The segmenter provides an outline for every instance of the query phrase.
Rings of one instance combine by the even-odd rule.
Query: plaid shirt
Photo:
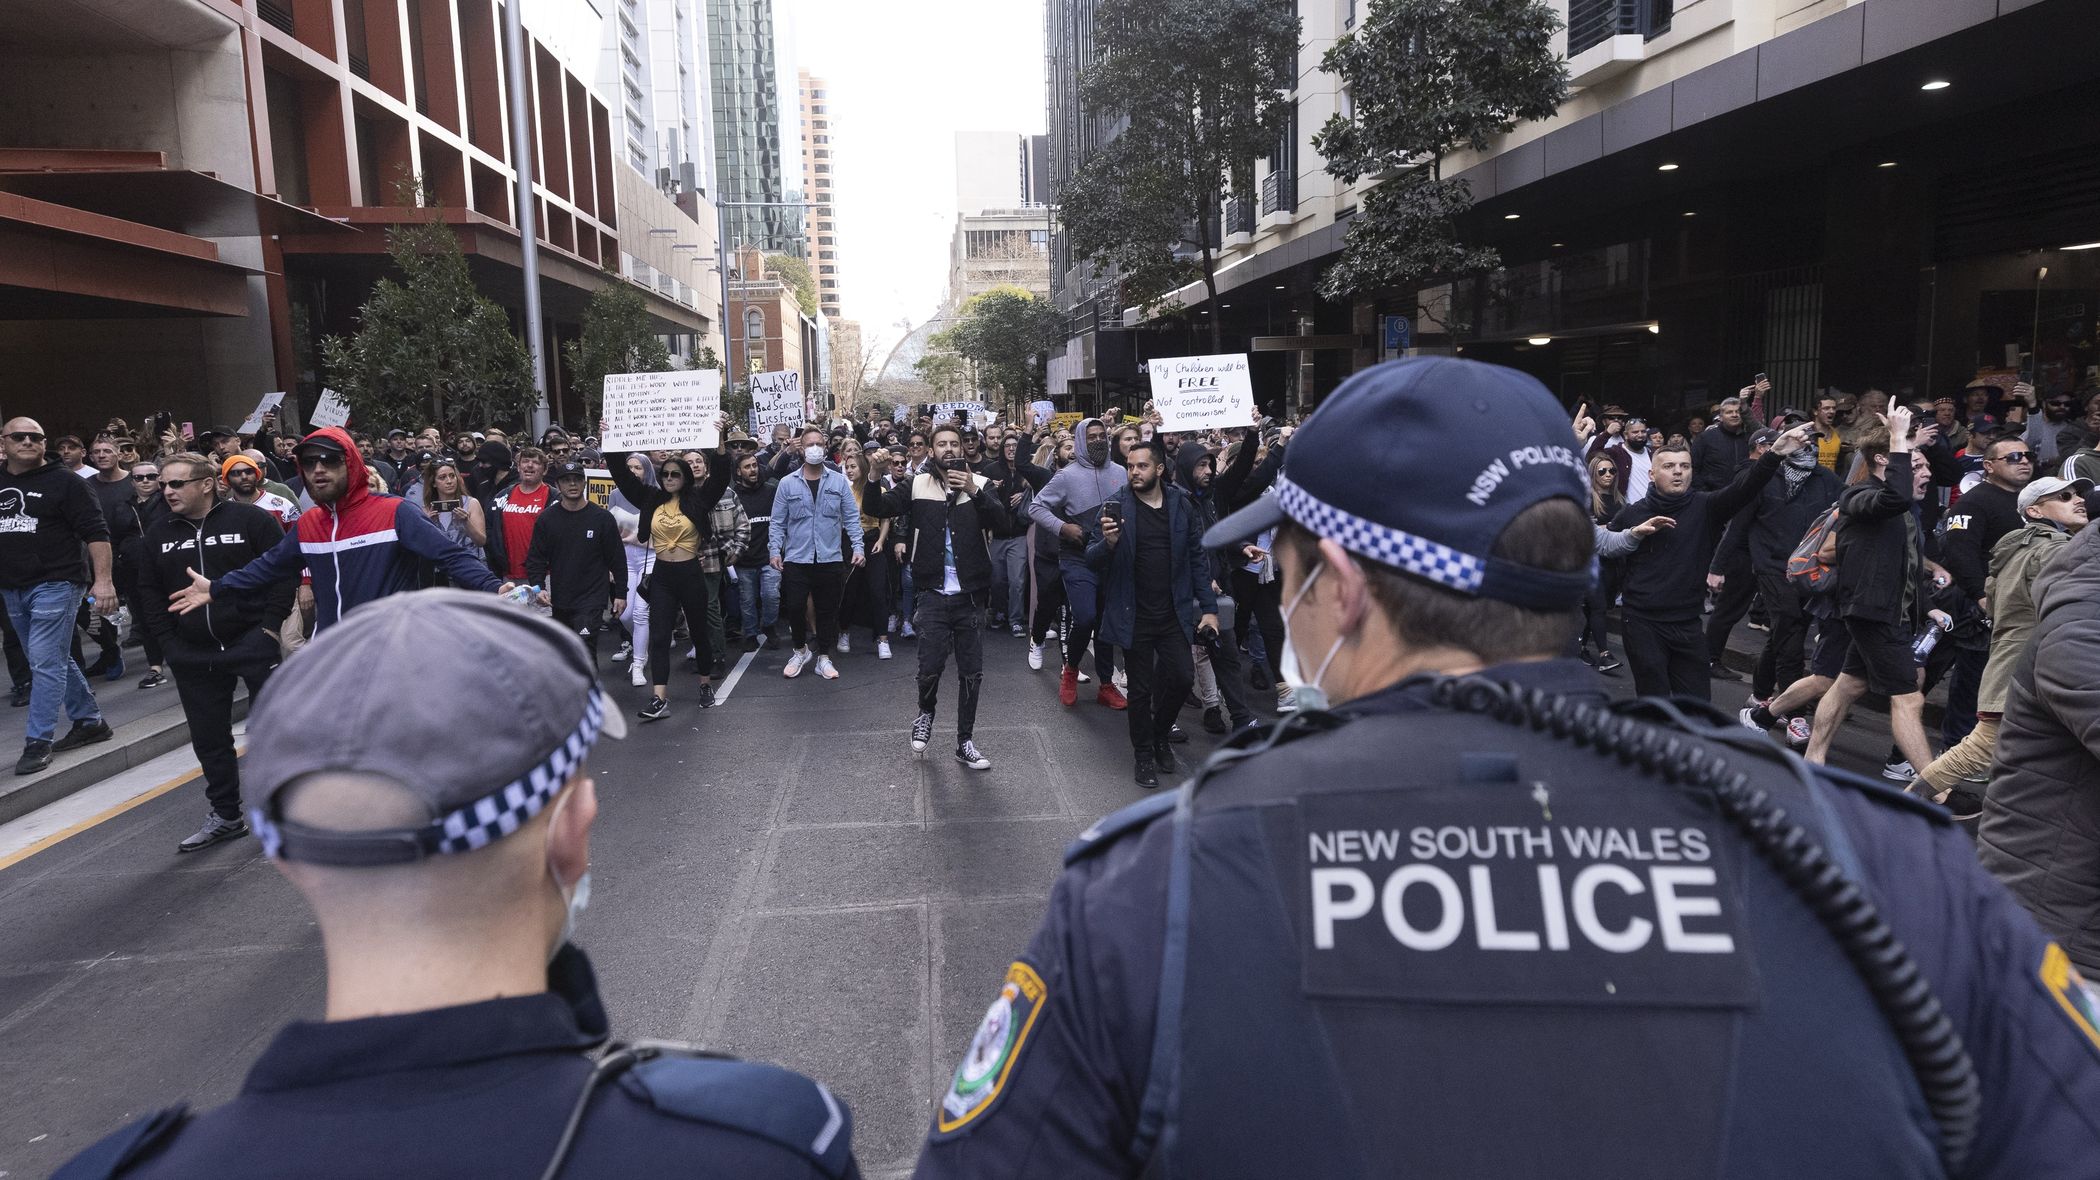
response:
[[[740,500],[733,490],[728,490],[719,498],[710,514],[711,535],[704,542],[698,559],[704,572],[718,574],[734,563],[748,545],[751,530],[749,520]]]

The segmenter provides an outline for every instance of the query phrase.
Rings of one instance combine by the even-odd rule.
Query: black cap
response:
[[[338,457],[346,456],[346,449],[337,438],[323,431],[317,430],[304,437],[295,449],[295,457],[304,453],[317,451]]]
[[[205,429],[195,436],[196,440],[200,442],[214,438],[235,436],[236,432],[225,426],[213,426]]]
[[[583,464],[572,460],[557,464],[551,474],[553,480],[558,481],[568,478],[587,478],[587,470]]]

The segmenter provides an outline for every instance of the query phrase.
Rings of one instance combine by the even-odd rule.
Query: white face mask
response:
[[[549,954],[550,961],[562,946],[570,942],[580,917],[588,907],[591,894],[591,874],[587,868],[581,875],[573,888],[567,891],[565,899],[566,907],[563,927]],[[549,871],[558,888],[562,888],[559,874]]]
[[[819,445],[812,445],[804,448],[803,454],[806,464],[813,466],[821,465],[825,458],[825,449]]]
[[[1290,619],[1297,607],[1325,567],[1324,563],[1314,568],[1282,614],[1285,631],[1284,646],[1279,662],[1280,670],[1287,685],[1292,689],[1298,711],[1324,711],[1331,703],[1320,682],[1343,642],[1343,637],[1338,634],[1310,681],[1305,680],[1301,673],[1293,639],[1290,633]]]

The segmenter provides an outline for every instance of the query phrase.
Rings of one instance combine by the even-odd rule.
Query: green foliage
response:
[[[349,337],[330,336],[322,342],[326,381],[346,399],[355,421],[367,429],[429,421],[445,431],[519,421],[536,403],[529,353],[511,329],[505,309],[478,293],[455,235],[434,209],[430,220],[400,225],[388,232],[388,254],[400,278],[382,278],[358,314],[358,330]]]
[[[1494,249],[1460,244],[1454,222],[1472,206],[1464,183],[1442,179],[1441,158],[1461,148],[1481,149],[1522,121],[1549,118],[1569,96],[1566,63],[1551,48],[1561,18],[1544,0],[1373,0],[1366,19],[1327,51],[1322,68],[1336,75],[1353,96],[1353,116],[1333,116],[1313,140],[1331,174],[1351,184],[1368,175],[1397,174],[1366,194],[1347,234],[1342,259],[1323,276],[1322,295],[1337,299],[1378,286],[1412,286],[1425,280],[1481,273],[1500,264]]]
[[[1289,118],[1287,88],[1295,74],[1300,24],[1293,7],[1278,0],[1102,0],[1095,14],[1096,37],[1107,50],[1081,77],[1081,97],[1088,116],[1123,126],[1118,135],[1087,161],[1060,194],[1063,220],[1076,255],[1099,268],[1116,270],[1128,297],[1156,310],[1169,292],[1199,278],[1215,293],[1215,218],[1225,192],[1252,195],[1255,159],[1272,151]],[[1193,226],[1195,249],[1177,259]]]
[[[1039,398],[1046,386],[1044,363],[1049,351],[1062,342],[1062,322],[1053,305],[1018,287],[1002,286],[978,295],[964,303],[956,326],[941,334],[948,346],[973,367],[978,388],[1010,404]]]
[[[593,293],[585,309],[580,339],[565,344],[565,353],[572,372],[572,387],[582,401],[583,421],[594,422],[599,419],[604,376],[611,374],[668,371],[674,367],[669,351],[652,324],[642,294],[615,272],[607,271],[603,285]]]
[[[819,314],[820,306],[816,285],[808,264],[802,259],[783,254],[765,255],[765,266],[779,275],[796,294],[797,301],[804,314],[814,317]]]
[[[947,332],[930,337],[929,344],[933,347],[914,363],[914,369],[933,391],[939,401],[964,400],[958,396],[970,390],[968,363],[952,349]]]

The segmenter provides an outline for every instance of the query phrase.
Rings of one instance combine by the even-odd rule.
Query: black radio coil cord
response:
[[[1980,1110],[1980,1086],[1972,1059],[1921,970],[1862,889],[1844,873],[1817,839],[1722,758],[1662,727],[1538,690],[1471,677],[1443,679],[1433,690],[1438,706],[1485,716],[1562,738],[1677,785],[1711,793],[1720,810],[1822,922],[1850,960],[1897,1037],[1939,1130],[1938,1154],[1949,1175],[1961,1174],[1974,1139]]]

